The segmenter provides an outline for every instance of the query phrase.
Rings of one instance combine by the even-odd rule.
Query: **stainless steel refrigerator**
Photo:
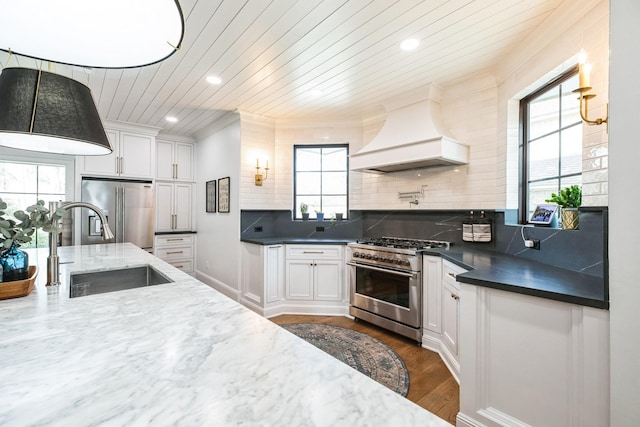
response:
[[[115,236],[115,242],[130,242],[141,248],[149,251],[153,250],[154,228],[154,189],[151,181],[126,181],[103,178],[83,178],[82,183],[81,197],[82,201],[94,204],[104,211],[109,225]],[[80,209],[81,219],[81,244],[99,244],[104,242],[101,238],[101,223],[99,217],[93,212],[87,209]]]

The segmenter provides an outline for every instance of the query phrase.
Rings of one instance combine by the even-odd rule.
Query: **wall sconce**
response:
[[[583,52],[579,61],[579,87],[572,92],[579,93],[580,107],[580,115],[583,121],[589,125],[600,125],[608,122],[608,103],[607,106],[607,112],[606,117],[592,120],[588,118],[588,104],[590,99],[596,97],[596,94],[588,93],[592,88],[590,85],[590,80],[591,64],[585,64],[586,55]]]
[[[256,159],[256,167],[255,182],[255,186],[262,186],[263,181],[267,180],[269,167],[268,166],[268,160],[266,160],[266,165],[264,168],[265,173],[264,178],[260,171],[259,161],[260,160]]]

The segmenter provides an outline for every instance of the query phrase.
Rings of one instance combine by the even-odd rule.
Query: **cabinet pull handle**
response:
[[[447,275],[452,278],[455,279],[456,279],[456,275],[454,273],[448,272],[447,271]]]
[[[167,254],[181,254],[184,252],[182,251],[170,251],[172,252],[167,252]]]
[[[304,254],[324,254],[324,251],[303,251]]]
[[[177,164],[174,163],[173,166],[173,178],[176,179],[177,179]]]
[[[278,245],[274,246],[269,246],[269,248],[280,248],[283,246],[281,245]]]
[[[185,239],[181,238],[171,238],[167,239],[167,241],[182,241]]]
[[[451,293],[451,297],[456,300],[459,300],[459,295]]]
[[[184,265],[175,265],[176,268],[184,268]]]
[[[122,174],[123,172],[123,157],[119,157],[119,173]]]

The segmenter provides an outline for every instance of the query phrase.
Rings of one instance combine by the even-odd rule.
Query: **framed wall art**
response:
[[[216,213],[216,180],[206,181],[206,213]]]
[[[218,179],[218,211],[221,213],[230,213],[230,177],[226,177]]]

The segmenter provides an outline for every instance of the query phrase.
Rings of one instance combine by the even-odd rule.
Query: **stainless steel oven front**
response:
[[[352,260],[348,264],[350,268],[350,315],[375,324],[421,342],[422,334],[421,328],[422,314],[422,297],[421,274],[420,270],[409,270],[373,265]]]

